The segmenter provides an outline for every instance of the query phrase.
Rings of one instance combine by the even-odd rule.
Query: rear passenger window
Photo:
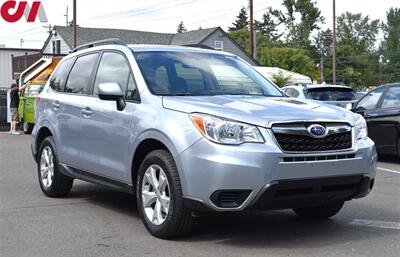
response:
[[[52,76],[50,80],[50,84],[49,84],[52,89],[58,92],[59,92],[63,91],[63,87],[67,78],[69,71],[71,66],[75,60],[75,58],[71,58],[62,62]]]
[[[132,74],[130,70],[130,66],[124,56],[118,53],[110,52],[105,52],[102,56],[95,80],[95,85],[93,94],[98,96],[98,85],[104,83],[118,83],[125,95],[127,100],[138,100],[138,94],[136,84]]]
[[[90,54],[78,57],[71,71],[64,91],[68,93],[82,94],[86,94],[89,92],[91,79],[96,62],[98,54],[97,53],[93,54]]]

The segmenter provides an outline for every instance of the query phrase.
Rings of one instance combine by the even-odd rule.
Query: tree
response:
[[[263,20],[259,21],[255,20],[255,30],[259,32],[263,35],[269,40],[277,41],[282,35],[284,33],[280,33],[278,32],[278,28],[282,23],[282,19],[278,18],[281,13],[277,10],[273,10],[272,7],[269,7],[266,13],[263,14],[262,19]]]
[[[379,79],[377,76],[380,70],[379,57],[375,46],[379,30],[379,20],[371,20],[368,16],[364,16],[360,13],[354,14],[347,12],[338,17],[337,24],[337,76],[338,80],[343,82],[348,85],[354,87],[362,87],[379,84]]]
[[[319,29],[319,24],[324,22],[324,17],[321,16],[321,12],[316,5],[316,1],[312,0],[283,0],[283,5],[287,11],[285,13],[281,11],[275,10],[271,13],[274,16],[283,24],[285,25],[286,33],[285,31],[286,38],[286,42],[289,46],[306,49],[309,49],[311,44],[310,37],[313,31]]]
[[[384,33],[384,39],[382,43],[380,48],[380,52],[382,57],[383,66],[384,70],[387,75],[385,78],[386,82],[400,81],[400,8],[390,8],[387,14],[387,22],[382,24],[382,29]]]
[[[306,75],[314,79],[318,76],[318,72],[315,64],[313,60],[308,56],[307,51],[297,48],[290,48],[285,47],[281,48],[271,48],[269,49],[265,48],[261,49],[260,64],[264,66],[277,67],[296,72],[302,74]]]
[[[317,35],[313,37],[313,45],[318,56],[320,61],[319,63],[320,75],[320,81],[323,82],[324,80],[324,65],[325,59],[329,56],[331,56],[331,50],[333,34],[331,30],[329,29],[328,29],[323,31],[319,31]]]
[[[228,31],[234,31],[239,30],[245,28],[247,28],[249,23],[249,20],[246,8],[244,7],[242,7],[237,17],[236,21],[233,22],[233,26],[228,28]]]
[[[239,45],[249,53],[250,53],[249,44],[249,32],[247,28],[245,28],[238,30],[229,32],[229,36],[233,38]],[[260,49],[272,46],[272,42],[267,38],[259,32],[256,32],[256,41],[258,58],[260,58]]]
[[[182,20],[178,25],[177,29],[177,33],[182,33],[187,32],[187,30]]]
[[[337,40],[338,44],[345,45],[350,45],[354,47],[354,49],[360,52],[372,52],[374,49],[379,30],[379,20],[370,20],[368,15],[364,16],[360,13],[354,14],[347,12],[337,18]]]
[[[274,74],[272,77],[272,81],[279,87],[283,87],[288,84],[292,77],[291,75],[287,76],[281,71],[279,71],[278,74]]]

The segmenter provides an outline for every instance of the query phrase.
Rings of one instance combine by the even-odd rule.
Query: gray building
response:
[[[40,49],[32,49],[14,48],[10,48],[0,47],[0,89],[5,88],[9,88],[11,84],[16,82],[15,77],[13,77],[13,64],[12,60],[14,56],[15,57],[19,56],[22,60],[21,66],[25,62],[29,62],[29,57],[33,54],[35,54],[40,53]]]
[[[168,45],[175,45],[204,46],[210,47],[217,50],[229,52],[237,55],[246,61],[253,65],[258,65],[258,62],[253,58],[220,27],[196,30],[183,33],[174,34],[170,33],[160,33],[139,31],[116,29],[89,28],[77,27],[77,46],[91,42],[109,38],[118,38],[130,44],[145,44]],[[42,54],[68,54],[72,49],[72,27],[55,26],[52,32],[47,39],[42,49]]]

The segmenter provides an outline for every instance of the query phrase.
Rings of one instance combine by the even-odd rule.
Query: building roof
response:
[[[40,50],[40,49],[24,48],[14,48],[0,47],[0,51],[18,51],[27,52],[25,51],[32,52],[39,52]]]
[[[201,29],[180,33],[164,33],[140,31],[120,29],[91,28],[77,27],[77,44],[78,46],[93,42],[111,38],[117,38],[122,40],[129,44],[139,44],[162,45],[172,45],[195,46],[201,48],[208,48],[204,45],[204,41],[214,34],[215,32],[219,31],[223,37],[225,37],[233,43],[236,47],[242,51],[242,53],[252,60],[255,65],[259,63],[253,58],[234,40],[220,27]],[[54,31],[63,38],[69,49],[73,49],[72,42],[73,41],[72,34],[72,27],[59,26],[55,26]],[[52,35],[49,35],[41,51],[43,53],[45,50],[51,39]]]
[[[171,33],[163,33],[139,31],[120,29],[89,28],[88,28],[77,27],[77,45],[82,45],[91,42],[102,40],[108,38],[118,38],[130,44],[142,44],[165,45],[186,45],[199,44],[210,35],[218,29],[218,27],[214,28],[196,30],[183,33],[179,33],[175,34]],[[55,26],[55,30],[66,42],[72,50],[72,27],[59,26]]]
[[[215,28],[202,29],[191,31],[190,31],[184,33],[180,33],[174,34],[174,35],[171,42],[169,43],[172,45],[192,45],[199,44],[203,41],[209,36],[217,30],[219,29],[219,27],[215,27]]]
[[[81,45],[96,41],[102,40],[108,38],[118,38],[130,44],[163,44],[168,45],[172,40],[174,34],[161,33],[149,32],[118,29],[91,28],[77,27],[77,45]],[[71,49],[73,48],[72,44],[72,27],[55,26],[55,29],[66,42]]]

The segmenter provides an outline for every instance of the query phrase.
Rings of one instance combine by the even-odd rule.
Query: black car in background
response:
[[[383,154],[398,155],[400,158],[400,83],[396,83],[392,84],[389,84],[378,87],[368,93],[356,103],[353,111],[362,115],[363,115],[366,120],[368,128],[369,137],[375,142],[377,151],[378,153]]]

